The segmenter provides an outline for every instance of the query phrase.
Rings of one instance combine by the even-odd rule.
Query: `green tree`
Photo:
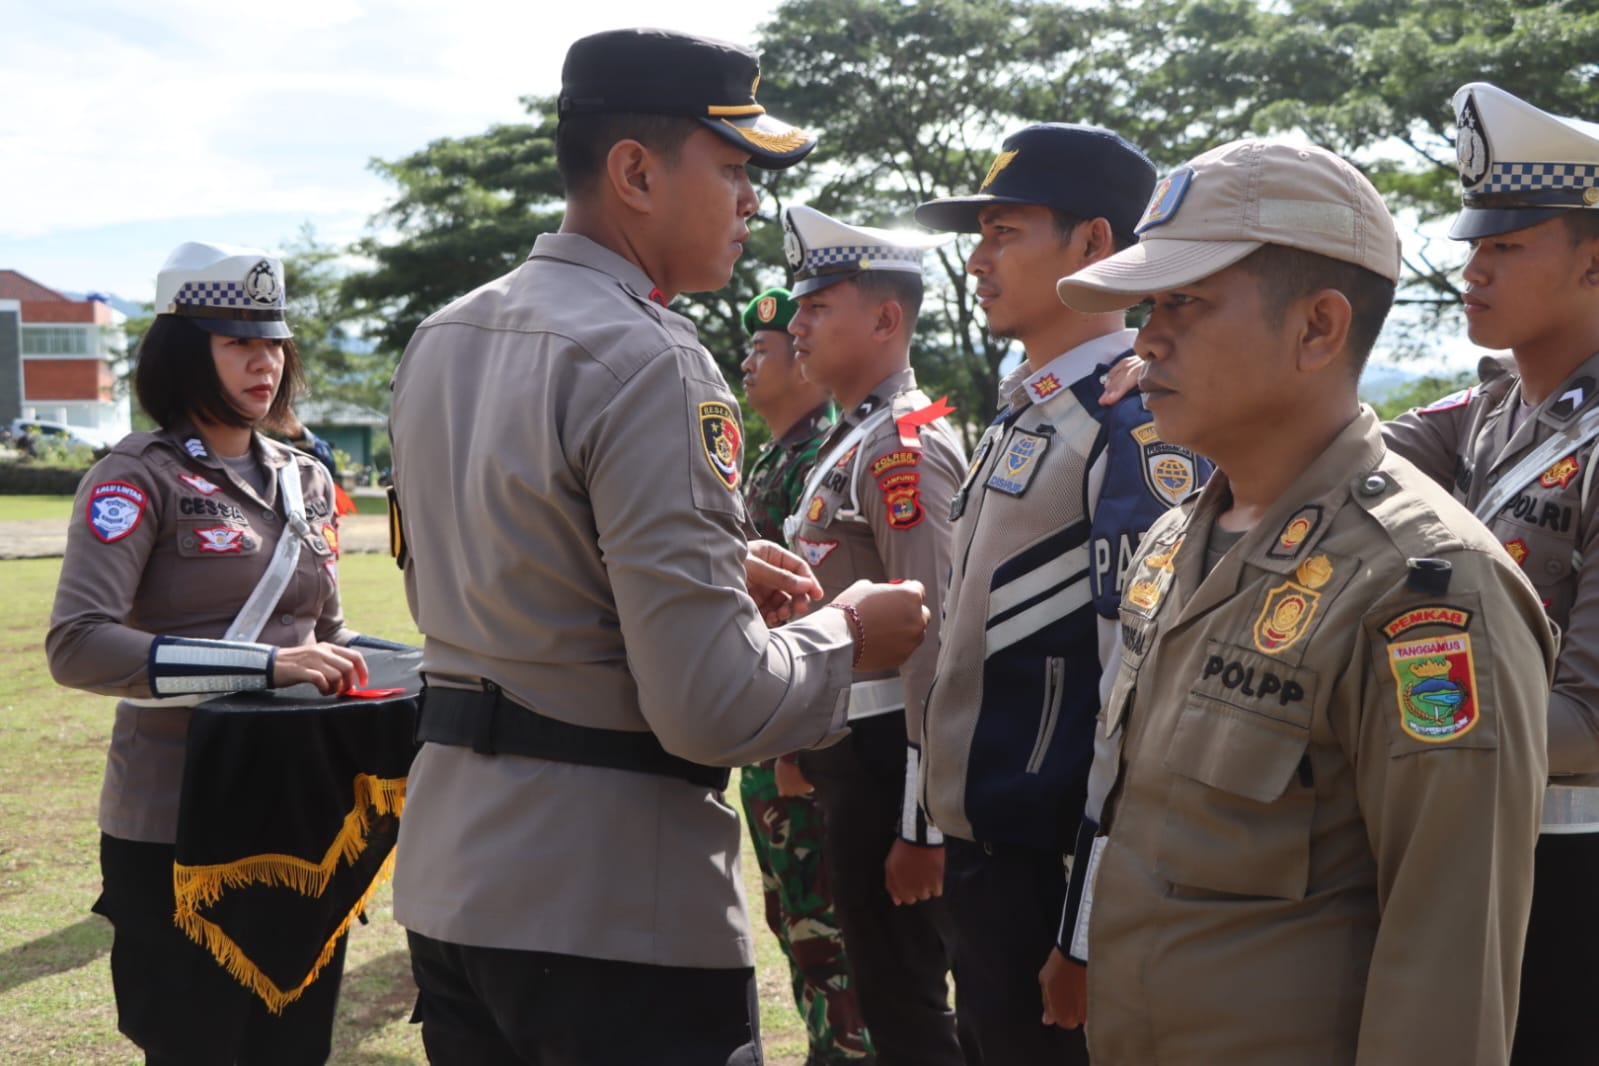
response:
[[[1370,401],[1378,416],[1386,421],[1414,408],[1426,406],[1434,401],[1475,383],[1478,376],[1473,370],[1451,375],[1428,375],[1390,390],[1379,398]]]
[[[371,221],[376,233],[356,243],[352,251],[374,264],[371,269],[351,274],[342,284],[341,295],[354,313],[370,322],[369,331],[381,349],[397,359],[422,319],[457,297],[511,269],[528,254],[537,235],[558,228],[564,198],[554,156],[554,100],[527,96],[522,101],[532,122],[494,126],[481,135],[435,140],[416,153],[396,161],[373,160],[371,168],[398,187],[397,198]]]
[[[1445,0],[1113,0],[1103,10],[1106,26],[1089,80],[1097,99],[1121,111],[1115,126],[1169,167],[1213,145],[1244,136],[1295,132],[1361,163],[1394,210],[1425,220],[1449,215],[1459,208],[1451,95],[1467,81],[1490,81],[1557,114],[1599,115],[1599,4],[1592,0],[1481,0],[1467,5]],[[1423,247],[1406,255],[1409,283],[1405,301],[1454,308],[1461,294],[1452,276],[1464,254],[1448,241],[1441,249]],[[1081,80],[1059,84],[1056,96],[1062,103],[1083,98]]]
[[[286,312],[306,375],[308,399],[322,402],[342,401],[387,411],[388,383],[394,365],[392,356],[358,337],[355,312],[341,292],[348,273],[339,250],[318,240],[309,222],[281,252],[285,272]]]
[[[1094,7],[1019,0],[936,0],[912,4],[888,0],[788,0],[762,30],[763,104],[786,119],[813,124],[823,132],[819,146],[804,168],[804,198],[811,206],[857,224],[908,226],[914,205],[937,196],[976,192],[1006,132],[1030,122],[1053,117],[1093,122],[1102,116],[1088,109],[1064,113],[1048,104],[1050,89],[1088,66],[1102,17]],[[994,413],[1000,366],[1011,346],[988,335],[963,264],[972,241],[964,238],[928,254],[930,284],[913,358],[924,387],[934,394],[949,393],[966,427],[980,429]]]

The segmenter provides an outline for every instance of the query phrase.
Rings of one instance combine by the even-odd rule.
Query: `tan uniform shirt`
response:
[[[110,695],[143,699],[153,696],[149,672],[152,646],[158,635],[220,639],[262,577],[285,526],[277,475],[289,462],[298,465],[307,517],[315,534],[301,550],[295,573],[257,641],[273,646],[295,646],[322,641],[345,644],[357,635],[344,625],[336,582],[337,524],[331,480],[316,459],[257,435],[253,444],[269,475],[264,494],[239,478],[209,450],[190,426],[128,435],[84,476],[75,502],[46,646],[53,677],[62,684]],[[181,706],[139,707],[122,701],[117,707],[100,801],[99,826],[107,834],[128,840],[171,843],[175,838],[189,708]]]
[[[916,786],[924,707],[937,660],[943,592],[949,577],[952,526],[949,520],[949,505],[967,462],[962,445],[944,417],[917,426],[915,416],[930,410],[930,399],[916,387],[914,371],[906,368],[877,385],[864,403],[839,421],[819,453],[818,470],[825,463],[829,468],[808,499],[801,501],[800,523],[790,546],[808,560],[829,598],[858,580],[919,580],[923,585],[932,619],[923,642],[898,672],[908,742],[913,753],[900,828],[902,837],[917,843],[936,843],[942,839],[920,814]],[[886,403],[892,412],[842,455],[837,451],[855,429]],[[861,682],[895,678],[896,671],[855,675]]]
[[[435,314],[420,327],[396,373],[392,419],[396,475],[410,556],[405,575],[411,608],[425,637],[423,668],[432,685],[459,678],[495,680],[512,699],[562,721],[613,729],[653,731],[668,751],[700,763],[739,766],[841,736],[852,644],[842,611],[820,611],[770,633],[745,590],[738,407],[689,320],[651,301],[652,282],[633,264],[579,235],[540,236],[527,263]],[[674,778],[427,744],[412,767],[395,877],[396,915],[407,927],[443,941],[657,964],[734,968],[753,961],[738,870],[739,822],[721,796]]]
[[[1599,525],[1599,492],[1594,492],[1594,466],[1599,460],[1599,446],[1590,441],[1527,478],[1506,506],[1488,521],[1489,528],[1537,589],[1551,620],[1559,626],[1562,639],[1548,711],[1550,770],[1558,775],[1599,775]],[[1398,418],[1384,426],[1389,444],[1472,509],[1526,454],[1548,439],[1571,428],[1583,415],[1599,406],[1599,357],[1589,359],[1511,430],[1512,416],[1522,404],[1520,383],[1512,361],[1483,360],[1483,384]],[[1599,785],[1599,776],[1587,781],[1562,780],[1561,784]]]
[[[1096,1066],[1221,1063],[1231,1066],[1403,1066],[1424,1061],[1460,1066],[1506,1062],[1513,1027],[1546,762],[1543,710],[1555,642],[1533,590],[1494,540],[1436,485],[1383,446],[1376,417],[1366,408],[1207,576],[1202,571],[1211,526],[1229,498],[1219,471],[1200,497],[1165,515],[1148,533],[1121,604],[1123,655],[1105,715],[1119,742],[1119,773],[1108,804],[1089,921],[1089,1047]],[[1448,586],[1412,586],[1406,561],[1440,559],[1451,565]]]

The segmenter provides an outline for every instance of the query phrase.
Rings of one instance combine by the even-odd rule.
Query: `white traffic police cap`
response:
[[[893,271],[921,275],[921,259],[925,251],[953,240],[954,234],[933,234],[851,226],[806,206],[784,208],[782,219],[785,255],[794,278],[793,297],[799,297],[870,271]]]
[[[1457,117],[1457,159],[1464,207],[1452,226],[1450,236],[1465,241],[1527,228],[1571,209],[1599,209],[1599,124],[1551,115],[1491,84],[1477,81],[1461,87],[1452,98]]]
[[[292,334],[285,320],[285,293],[282,261],[260,250],[205,242],[186,242],[174,250],[158,274],[155,304],[156,313],[182,316],[209,333],[233,337],[290,338]]]

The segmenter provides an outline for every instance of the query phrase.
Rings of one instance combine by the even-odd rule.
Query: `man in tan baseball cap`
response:
[[[1510,1047],[1546,763],[1544,713],[1555,642],[1535,592],[1500,546],[1443,488],[1386,449],[1375,414],[1356,400],[1357,377],[1391,303],[1400,264],[1395,228],[1376,190],[1351,164],[1319,148],[1243,140],[1202,154],[1160,184],[1139,226],[1140,244],[1060,281],[1061,297],[1081,311],[1151,304],[1134,346],[1145,362],[1141,385],[1160,438],[1210,456],[1218,469],[1204,489],[1151,527],[1128,573],[1120,607],[1120,654],[1090,786],[1089,813],[1100,827],[1068,905],[1075,956],[1088,958],[1088,1048],[1096,1066],[1173,1062],[1326,1066],[1427,1061],[1502,1065]],[[1081,1004],[1050,1004],[1052,1017],[1065,1024],[1081,1017]]]

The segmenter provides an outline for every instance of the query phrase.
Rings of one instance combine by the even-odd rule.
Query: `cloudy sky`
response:
[[[368,170],[369,159],[402,157],[436,138],[467,135],[524,117],[518,97],[556,92],[564,50],[573,39],[601,29],[667,23],[672,27],[750,44],[776,0],[700,0],[671,8],[641,0],[496,2],[483,0],[287,0],[223,5],[195,0],[131,3],[124,0],[82,0],[74,4],[7,3],[0,52],[0,263],[59,290],[111,292],[136,301],[152,299],[155,272],[172,248],[186,240],[200,239],[277,248],[309,221],[322,241],[344,243],[359,235],[393,189]]]

